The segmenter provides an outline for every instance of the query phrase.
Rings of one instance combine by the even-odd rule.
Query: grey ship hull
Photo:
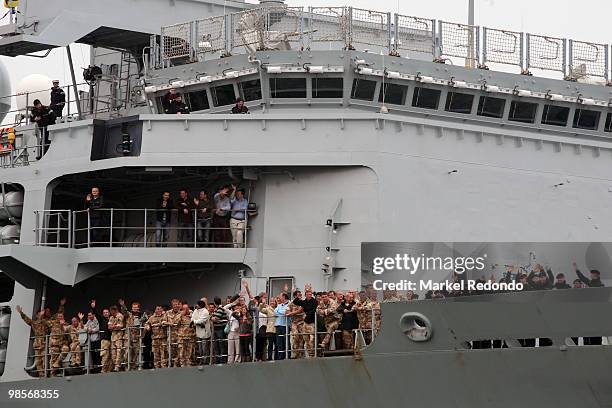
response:
[[[476,408],[516,407],[561,408],[565,407],[600,408],[612,406],[612,346],[566,346],[566,339],[573,336],[603,336],[611,334],[612,288],[495,295],[408,303],[383,304],[383,327],[374,344],[364,350],[361,357],[334,357],[264,363],[168,369],[14,382],[0,384],[0,405],[10,407],[73,407],[106,408],[110,406],[165,407],[193,405],[235,407],[256,404],[271,406],[312,407],[347,407],[400,406]],[[483,339],[514,339],[546,336],[554,341],[552,347],[472,350],[464,348],[464,341]],[[416,343],[407,338],[401,330],[400,320],[406,312],[420,312],[431,321],[433,336],[429,342]],[[8,389],[50,389],[59,391],[59,398],[54,400],[7,400]]]

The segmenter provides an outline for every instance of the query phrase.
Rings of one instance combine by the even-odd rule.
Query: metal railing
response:
[[[110,208],[91,210],[47,210],[35,211],[35,246],[75,248],[104,247],[187,247],[197,248],[210,247],[226,247],[243,248],[247,246],[248,233],[250,229],[247,209],[244,221],[240,219],[235,210],[222,217],[218,217],[214,214],[209,218],[205,218],[199,214],[197,209],[189,210],[188,215],[177,210],[135,209],[123,209]]]
[[[248,317],[252,322],[252,332],[244,333],[222,329],[223,335],[215,335],[221,331],[208,321],[210,337],[199,338],[192,332],[181,331],[176,323],[165,320],[162,329],[165,333],[161,344],[152,339],[154,326],[147,324],[147,317],[144,313],[140,324],[106,332],[100,330],[90,333],[84,325],[74,328],[66,323],[64,333],[30,336],[34,352],[28,356],[35,363],[26,369],[42,377],[95,374],[111,372],[200,365],[225,364],[291,359],[324,357],[326,352],[348,354],[356,353],[373,342],[379,330],[376,321],[376,309],[370,308],[371,321],[363,327],[349,330],[319,330],[318,325],[323,318],[315,312],[313,330],[305,330],[305,323],[290,324],[287,317],[285,326],[275,326],[275,330],[285,329],[283,334],[264,332],[253,316]],[[321,343],[327,335],[329,345],[321,348]],[[259,319],[267,319],[260,314]],[[124,321],[128,320],[125,313]]]
[[[563,39],[496,28],[483,28],[456,23],[352,7],[293,7],[271,6],[250,9],[224,16],[218,16],[161,28],[161,50],[152,60],[155,67],[165,67],[178,62],[192,62],[203,58],[208,53],[221,51],[225,54],[270,49],[286,49],[287,45],[299,48],[323,47],[327,49],[371,49],[376,52],[386,50],[389,54],[398,56],[402,53],[419,53],[430,55],[433,61],[442,61],[449,58],[458,58],[467,60],[470,66],[485,66],[490,63],[519,67],[524,74],[530,69],[562,72],[570,80],[583,75],[610,79],[610,45]]]
[[[78,83],[77,88],[80,95],[77,100],[72,85],[60,87],[65,91],[66,100],[61,117],[56,117],[56,123],[78,119],[78,112],[77,103],[80,103],[83,118],[95,117],[111,112],[120,105],[119,101],[125,99],[126,95],[118,96],[112,89],[119,89],[120,82],[131,79],[102,76],[93,87],[86,83]],[[34,90],[27,92],[8,95],[0,95],[0,106],[11,106],[16,105],[23,108],[12,108],[0,112],[0,116],[5,115],[0,127],[28,125],[32,122],[30,115],[35,99],[44,100],[44,95],[51,92],[50,86],[48,89]],[[108,88],[108,93],[100,88]],[[53,105],[48,107],[53,109]]]

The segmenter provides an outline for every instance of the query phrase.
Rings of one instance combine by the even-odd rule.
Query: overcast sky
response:
[[[607,42],[611,41],[609,22],[612,9],[612,3],[608,0],[476,0],[476,25],[564,37],[597,42]],[[425,1],[395,0],[286,0],[289,6],[333,6],[350,5],[357,7],[388,11],[409,15],[432,18],[456,22],[465,22],[467,18],[467,0],[429,0]],[[42,73],[50,77],[60,79],[64,84],[69,82],[70,74],[66,59],[66,49],[56,49],[44,60],[27,57],[9,58],[0,56],[0,61],[6,65],[10,73],[13,86],[24,76],[34,73]],[[81,68],[87,66],[89,61],[88,47],[73,44],[73,55],[77,72],[77,82],[81,79]],[[3,19],[2,24],[8,22]]]

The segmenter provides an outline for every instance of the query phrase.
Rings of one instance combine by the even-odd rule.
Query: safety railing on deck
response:
[[[313,323],[291,322],[287,317],[285,325],[274,325],[275,333],[262,324],[269,322],[264,314],[249,317],[253,327],[248,333],[244,331],[228,330],[224,326],[214,326],[211,320],[206,321],[208,337],[196,337],[193,327],[198,327],[168,316],[171,311],[163,312],[163,323],[151,323],[147,321],[151,317],[143,313],[136,324],[105,332],[100,330],[98,321],[90,326],[81,322],[76,326],[64,322],[62,333],[58,333],[57,325],[54,333],[30,337],[34,352],[28,356],[34,363],[25,369],[42,377],[95,374],[122,371],[201,365],[226,364],[306,358],[318,358],[330,355],[348,355],[356,353],[373,342],[379,330],[380,308],[364,309],[371,319],[361,327],[343,330],[336,324],[325,325],[322,316],[315,313]],[[232,312],[228,310],[228,319],[232,319]],[[124,323],[129,315],[124,314]]]
[[[237,214],[238,210],[230,211],[224,216],[204,215],[197,209],[188,210],[188,214],[177,210],[133,209],[122,209],[111,208],[91,210],[49,210],[35,211],[36,222],[35,227],[35,246],[75,248],[104,247],[183,247],[200,248],[209,247],[242,248],[247,246],[247,241],[249,226],[249,209],[244,218]]]
[[[563,39],[493,28],[483,28],[456,23],[352,7],[292,7],[270,6],[249,9],[229,15],[212,17],[162,28],[159,51],[153,60],[155,68],[205,59],[207,54],[220,52],[226,54],[272,49],[277,50],[307,48],[365,50],[399,56],[403,53],[421,53],[431,56],[432,60],[441,61],[451,58],[465,59],[470,66],[486,67],[490,63],[520,67],[520,72],[527,73],[529,69],[537,69],[562,72],[569,80],[587,76],[610,78],[610,45]]]
[[[62,110],[52,105],[46,106],[52,111],[56,108],[55,123],[66,121],[77,120],[79,107],[83,118],[94,118],[109,115],[120,108],[125,108],[121,101],[128,99],[126,95],[120,95],[119,93],[126,90],[119,89],[119,84],[122,79],[103,75],[93,85],[89,83],[77,83],[79,98],[75,96],[73,85],[61,87],[65,94],[66,101]],[[8,95],[0,95],[0,116],[5,116],[0,127],[9,126],[15,127],[34,123],[30,117],[34,102],[37,98],[42,101],[48,100],[51,88]],[[5,110],[1,110],[2,106],[15,107]]]

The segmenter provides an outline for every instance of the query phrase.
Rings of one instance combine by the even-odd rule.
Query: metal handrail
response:
[[[170,245],[195,248],[211,246],[223,247],[246,248],[248,243],[248,231],[253,228],[249,224],[248,208],[245,212],[244,226],[237,228],[229,224],[232,211],[228,210],[226,218],[228,227],[213,226],[212,222],[214,215],[208,218],[198,217],[198,209],[192,209],[189,221],[173,220],[179,216],[179,209],[166,210],[156,209],[126,209],[106,208],[93,210],[40,210],[34,212],[36,218],[35,233],[35,245],[77,248],[97,246],[121,247],[166,247]],[[142,218],[134,224],[115,225],[119,214],[124,216],[132,214]],[[169,211],[170,215],[167,221],[157,221],[158,211]],[[227,231],[223,240],[219,239],[218,231]],[[48,240],[48,236],[54,236],[57,240],[50,244]],[[171,232],[176,232],[176,240],[170,240]],[[52,224],[49,217],[57,217],[56,223]],[[117,239],[116,235],[127,236],[129,239]],[[93,219],[91,214],[101,214]],[[149,216],[150,211],[154,213],[153,217]],[[155,238],[151,237],[150,234],[155,234]]]
[[[278,26],[285,29],[286,41],[310,48],[315,42],[325,42],[326,46],[354,50],[356,45],[377,47],[391,55],[398,56],[400,51],[431,54],[434,61],[443,61],[449,57],[461,58],[475,62],[485,68],[487,63],[515,66],[525,74],[530,67],[545,70],[562,71],[570,80],[577,67],[584,66],[588,75],[610,80],[610,45],[562,39],[561,48],[549,55],[545,44],[530,43],[530,38],[551,38],[527,33],[474,26],[351,7],[312,7],[305,9],[298,7],[271,6],[250,9],[225,16],[216,16],[161,28],[161,46],[155,49],[155,58],[151,58],[151,69],[170,66],[178,60],[179,64],[197,62],[204,54],[222,51],[235,54],[245,49],[250,53],[255,48],[265,48],[265,39],[269,33],[277,33]],[[164,44],[171,44],[179,50],[179,54],[167,53],[164,49]],[[558,60],[556,65],[536,63],[541,58]],[[202,30],[193,30],[192,25],[203,26]],[[415,42],[410,45],[401,43]]]

